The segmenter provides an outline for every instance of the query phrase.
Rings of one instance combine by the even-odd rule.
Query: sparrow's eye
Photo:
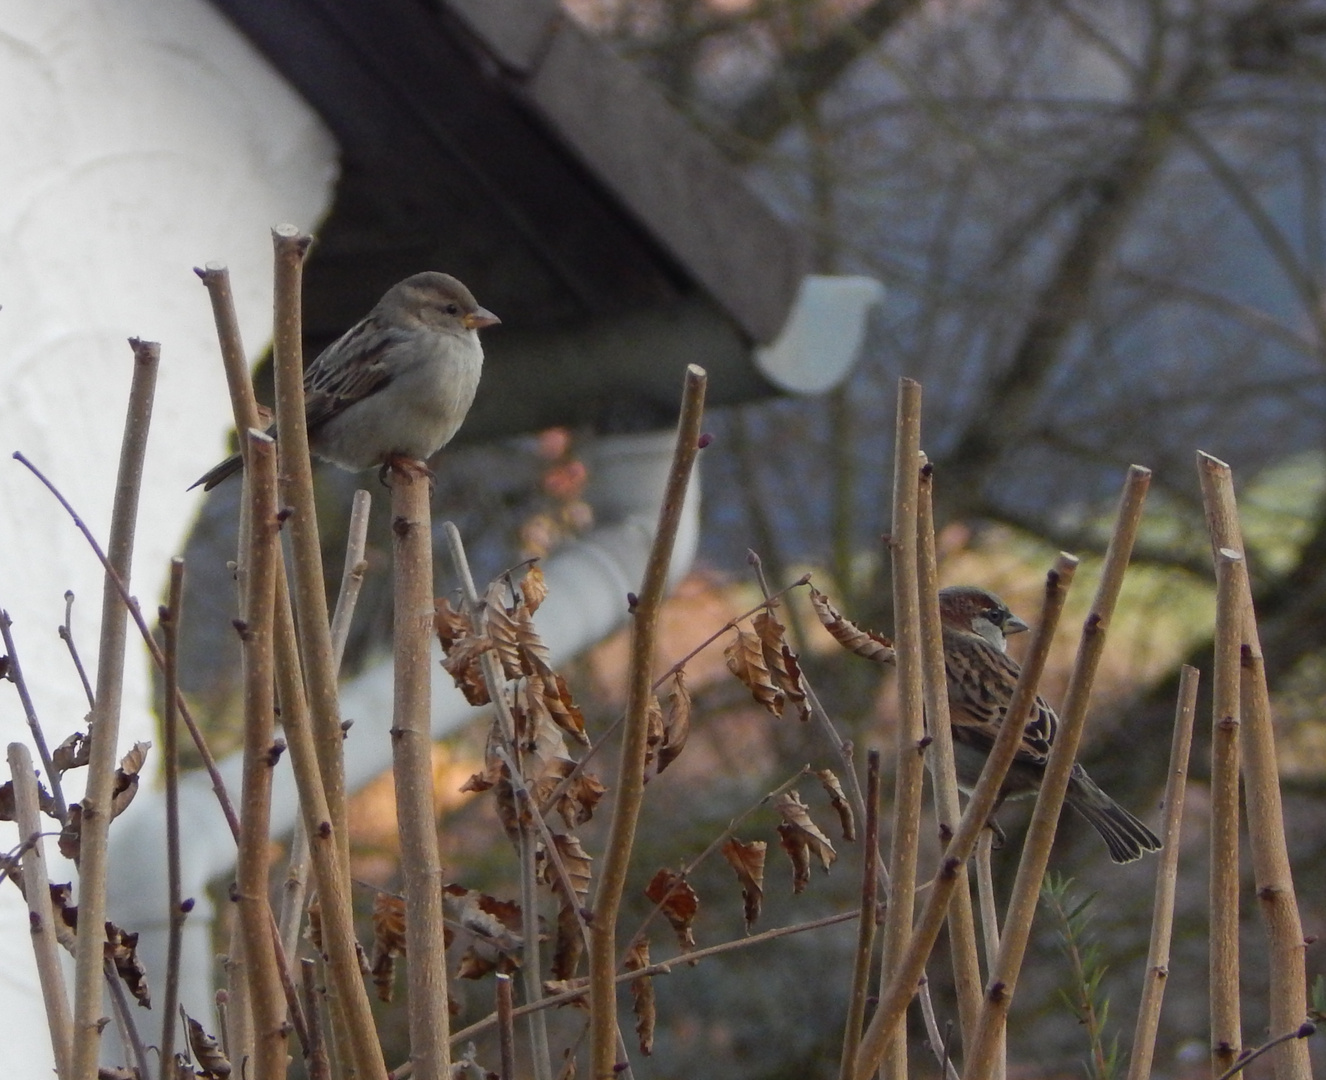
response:
[[[984,613],[984,617],[990,622],[996,626],[1002,627],[1008,616],[1008,612],[999,608],[989,608]]]
[[[459,307],[454,303],[449,303],[445,309],[448,314],[454,316],[459,315]]]

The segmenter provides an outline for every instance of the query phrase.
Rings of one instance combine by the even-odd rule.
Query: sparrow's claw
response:
[[[388,479],[389,473],[398,472],[417,479],[427,478],[429,485],[430,493],[436,489],[436,477],[434,472],[422,461],[406,455],[392,454],[387,457],[381,467],[379,474],[380,482],[385,486],[390,486]]]

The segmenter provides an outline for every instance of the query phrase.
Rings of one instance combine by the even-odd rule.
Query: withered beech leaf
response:
[[[473,637],[475,632],[472,621],[466,612],[453,608],[448,597],[442,597],[434,599],[434,628],[444,653],[449,655],[456,642],[468,637]]]
[[[682,753],[688,738],[691,720],[691,696],[685,682],[683,670],[679,668],[673,678],[672,692],[668,695],[668,709],[663,724],[663,739],[658,751],[658,770],[659,774]]]
[[[778,618],[772,607],[759,611],[752,621],[753,628],[762,645],[764,661],[774,683],[785,694],[786,700],[794,706],[803,722],[811,718],[797,657],[786,641],[786,628]]]
[[[809,882],[810,873],[809,850],[805,834],[794,826],[784,822],[777,826],[781,846],[788,855],[793,867],[793,894],[800,894]]]
[[[633,998],[633,1008],[636,1018],[636,1028],[641,1052],[647,1056],[652,1054],[656,1021],[655,997],[652,976],[644,976],[631,981],[630,985]],[[634,942],[625,960],[624,967],[626,971],[637,971],[650,966],[648,938],[641,937]]]
[[[0,821],[16,821],[16,799],[12,780],[0,784]]]
[[[309,902],[306,911],[308,920],[304,935],[320,955],[324,953],[321,930],[321,918],[320,901],[316,898]]]
[[[78,909],[72,902],[72,882],[48,884],[51,905],[54,916],[54,928],[58,942],[71,954],[75,952]]]
[[[579,996],[562,1004],[569,1006],[588,1010],[588,991],[589,981],[588,977],[577,977],[561,980],[548,979],[543,982],[543,991],[549,996],[554,996],[573,991],[580,992]],[[574,1077],[574,1065],[570,1074]]]
[[[232,1066],[221,1048],[219,1041],[205,1030],[200,1022],[185,1014],[189,1044],[199,1071],[198,1075],[206,1080],[226,1080],[232,1074]]]
[[[759,703],[775,716],[781,716],[785,696],[773,682],[771,674],[765,662],[762,643],[756,634],[737,626],[734,630],[734,638],[724,650],[725,661],[732,674],[745,684]]]
[[[680,947],[685,951],[693,949],[696,943],[692,933],[692,924],[698,910],[698,896],[682,875],[667,868],[662,868],[654,876],[645,889],[646,896],[661,909],[676,933]]]
[[[405,922],[406,916],[404,899],[386,892],[378,892],[374,898],[372,913],[374,933],[370,966],[373,979],[380,1000],[390,1002],[393,996],[395,977],[395,957],[405,953]]]
[[[810,590],[810,601],[821,623],[835,640],[851,652],[878,663],[891,665],[895,660],[895,651],[891,640],[875,632],[862,630],[836,610],[825,595],[812,586]]]
[[[584,948],[584,941],[579,916],[575,907],[564,902],[559,909],[557,920],[557,932],[551,973],[556,980],[564,980],[572,978],[577,970]]]
[[[118,975],[140,1006],[150,1008],[150,996],[145,970],[136,953],[139,934],[127,932],[110,921],[105,921],[106,941],[104,945],[104,957],[112,962]]]
[[[584,772],[578,773],[552,806],[547,805],[548,800],[563,778],[571,773],[576,764],[570,758],[551,763],[548,771],[530,786],[533,796],[545,814],[555,810],[560,814],[568,829],[573,829],[591,819],[595,808],[607,789],[594,774]],[[554,766],[560,771],[555,773]]]
[[[488,704],[491,700],[480,660],[483,653],[495,647],[492,639],[486,636],[468,636],[455,642],[445,659],[441,662],[442,666],[452,677],[457,688],[461,690],[469,704],[476,706]]]
[[[83,807],[81,803],[71,803],[68,808],[68,818],[57,839],[57,846],[61,854],[66,858],[78,863],[81,852],[81,820],[83,812]]]
[[[497,749],[502,745],[502,734],[499,719],[495,714],[488,731],[485,748],[484,771],[472,775],[459,790],[463,792],[481,792],[492,788],[506,772],[506,765],[497,754]]]
[[[800,892],[808,880],[808,865],[809,853],[816,854],[826,874],[837,856],[830,840],[811,820],[808,808],[801,799],[798,792],[794,790],[780,796],[774,805],[784,820],[778,831],[784,848],[792,859],[794,866],[794,892]]]
[[[552,974],[556,979],[568,979],[574,976],[584,949],[584,937],[579,913],[588,903],[588,894],[592,873],[592,860],[576,836],[553,833],[552,838],[571,890],[569,895],[553,859],[541,845],[537,855],[542,878],[560,899]]]
[[[519,904],[513,901],[504,901],[457,884],[444,886],[444,897],[452,908],[455,919],[465,928],[491,942],[504,952],[518,954],[523,947],[523,940],[519,932],[522,916]]]
[[[826,768],[818,771],[817,775],[830,798],[831,804],[839,816],[843,839],[849,842],[856,840],[854,816],[852,808],[846,797],[840,782],[836,775],[832,770]]]
[[[548,590],[543,571],[536,561],[528,568],[519,585],[519,590],[524,602],[531,614],[536,612],[548,594]]]
[[[563,904],[572,904],[583,908],[587,903],[589,886],[592,878],[592,859],[584,849],[578,837],[572,835],[552,833],[552,837],[574,895],[568,897],[554,862],[541,846],[537,856],[541,869],[542,878],[561,899]]]
[[[515,609],[511,616],[520,657],[521,672],[528,676],[538,675],[550,679],[554,674],[551,664],[551,657],[548,649],[536,630],[530,609],[522,602]]]
[[[551,673],[542,679],[544,701],[556,726],[587,747],[591,742],[586,732],[583,714],[573,700],[569,687],[564,677],[556,673]]]
[[[746,929],[748,934],[760,916],[762,905],[763,881],[767,849],[767,843],[761,840],[746,842],[734,836],[728,839],[722,847],[722,853],[735,872],[741,885]]]
[[[518,679],[524,674],[519,643],[519,628],[512,611],[506,607],[505,600],[507,588],[503,580],[499,578],[489,586],[485,599],[486,626],[488,635],[494,642],[506,679]]]
[[[115,774],[111,800],[111,819],[117,817],[130,805],[138,790],[140,774],[148,751],[151,747],[151,742],[137,742],[124,756]]]
[[[52,753],[52,763],[55,769],[62,774],[71,769],[88,765],[90,760],[91,742],[85,732],[75,731],[64,740]]]

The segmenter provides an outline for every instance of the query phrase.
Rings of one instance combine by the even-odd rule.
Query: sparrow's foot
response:
[[[436,477],[433,471],[422,461],[406,455],[394,454],[387,457],[380,469],[379,476],[380,482],[385,486],[390,486],[388,479],[389,474],[398,472],[406,476],[418,479],[427,478],[429,485],[430,493],[435,490],[436,482]]]
[[[986,821],[986,827],[991,830],[992,836],[992,843],[991,845],[993,850],[1000,850],[1007,844],[1007,836],[995,819],[992,817]]]

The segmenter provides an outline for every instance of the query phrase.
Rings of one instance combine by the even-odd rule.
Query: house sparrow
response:
[[[390,288],[369,314],[325,349],[304,373],[305,405],[310,448],[317,456],[353,472],[403,459],[423,461],[452,439],[473,402],[481,372],[483,352],[477,331],[501,321],[477,303],[469,290],[453,276],[426,271],[407,278]],[[193,484],[208,490],[242,468],[242,458],[237,454],[220,463]]]
[[[974,787],[1002,723],[1021,669],[1006,653],[1006,636],[1029,629],[997,596],[971,585],[942,588],[939,594],[950,715],[959,785],[968,793]],[[1095,784],[1080,764],[1074,764],[1065,800],[1093,826],[1106,843],[1114,863],[1127,863],[1140,858],[1144,852],[1160,850],[1161,843],[1154,833]],[[1060,721],[1052,708],[1038,696],[1028,716],[1019,748],[1002,787],[996,807],[1006,798],[1024,797],[1038,792]]]

